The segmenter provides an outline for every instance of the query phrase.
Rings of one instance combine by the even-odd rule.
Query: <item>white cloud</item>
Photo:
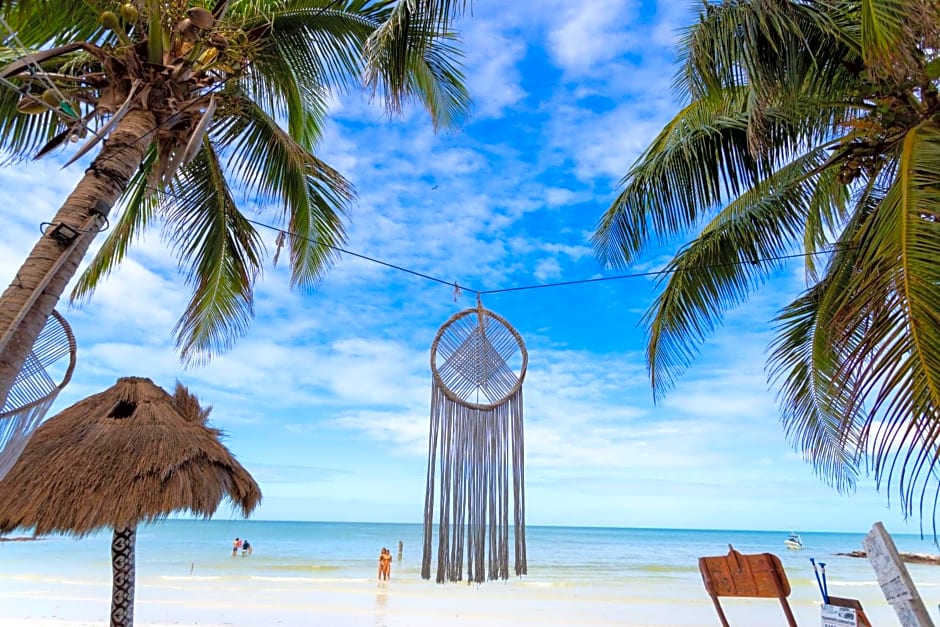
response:
[[[552,53],[559,66],[567,71],[577,73],[590,69],[616,58],[633,44],[629,35],[624,33],[621,25],[629,24],[636,14],[635,2],[631,0],[610,0],[603,2],[588,2],[563,5],[553,29],[549,36]]]
[[[554,279],[560,276],[561,270],[561,266],[557,259],[551,258],[547,258],[537,262],[533,276],[538,280],[544,282]]]
[[[463,38],[468,48],[465,73],[467,86],[474,101],[473,115],[475,119],[496,118],[503,116],[506,109],[511,108],[526,96],[520,84],[521,78],[517,65],[527,51],[523,40],[513,37],[513,33],[505,34],[499,30],[503,25],[498,21],[466,20],[463,30]]]
[[[544,191],[545,203],[549,206],[560,206],[570,204],[578,197],[572,190],[564,188],[549,188]]]

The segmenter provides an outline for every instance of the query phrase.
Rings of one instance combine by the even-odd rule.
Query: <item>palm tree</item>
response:
[[[75,288],[72,298],[84,298],[122,261],[132,243],[146,226],[159,222],[192,287],[192,298],[176,327],[177,343],[185,362],[199,362],[228,347],[246,330],[252,315],[252,290],[265,258],[261,238],[239,209],[238,196],[277,204],[290,256],[292,285],[309,286],[324,274],[344,236],[342,219],[354,192],[342,175],[314,156],[330,95],[361,85],[383,100],[391,114],[413,99],[426,106],[436,127],[454,124],[467,112],[469,102],[457,63],[459,54],[449,26],[465,5],[455,0],[209,0],[210,6],[190,0],[0,0],[0,14],[12,45],[0,49],[0,82],[0,149],[9,161],[46,156],[74,141],[82,142],[71,156],[71,162],[94,149],[98,153],[0,299],[0,408],[36,337],[96,235],[110,223],[110,232]],[[123,209],[114,219],[108,216],[115,204]]]
[[[936,504],[940,423],[940,111],[938,95],[940,10],[935,2],[916,0],[727,0],[719,4],[705,4],[681,40],[681,64],[674,83],[686,103],[638,159],[622,181],[622,191],[600,220],[594,238],[597,253],[608,264],[621,267],[634,262],[650,242],[667,243],[693,234],[668,263],[658,295],[643,319],[648,329],[647,362],[656,399],[667,392],[728,309],[743,302],[781,267],[783,257],[803,257],[807,287],[774,318],[775,336],[768,350],[767,374],[778,391],[785,433],[823,480],[841,491],[852,491],[862,469],[870,469],[878,485],[898,490],[905,517],[917,509],[923,522],[932,492]]]

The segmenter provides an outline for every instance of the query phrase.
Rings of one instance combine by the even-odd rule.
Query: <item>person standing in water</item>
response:
[[[378,568],[378,577],[380,581],[388,581],[390,576],[391,563],[392,559],[390,550],[385,547],[383,547],[380,553]]]
[[[251,555],[253,550],[252,546],[247,539],[243,539],[241,545],[242,556]]]
[[[242,540],[238,537],[237,536],[233,542],[232,552],[232,556],[236,556],[238,552],[242,545]]]

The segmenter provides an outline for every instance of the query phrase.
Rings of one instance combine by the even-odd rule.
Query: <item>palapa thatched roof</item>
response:
[[[36,534],[63,532],[81,536],[104,527],[118,529],[156,520],[180,510],[206,517],[212,516],[226,495],[247,516],[262,499],[257,483],[219,440],[221,432],[204,424],[211,408],[203,409],[194,395],[179,383],[173,397],[147,378],[126,377],[107,390],[76,403],[50,419],[36,430],[18,461],[0,483],[0,533],[19,527],[34,528]]]

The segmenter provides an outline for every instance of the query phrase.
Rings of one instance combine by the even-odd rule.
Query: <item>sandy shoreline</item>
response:
[[[204,627],[434,627],[443,626],[568,627],[572,625],[650,627],[713,627],[720,624],[697,567],[698,556],[724,554],[730,542],[748,554],[779,547],[779,533],[754,531],[652,530],[535,527],[530,532],[528,575],[480,585],[461,583],[441,585],[421,579],[421,526],[392,524],[239,522],[236,530],[228,521],[174,521],[142,529],[138,546],[135,622],[139,627],[199,626]],[[105,627],[108,623],[111,590],[110,535],[104,534],[79,540],[52,537],[45,542],[7,542],[0,545],[0,627]],[[867,560],[839,555],[860,546],[860,534],[806,533],[804,538],[812,548],[804,552],[778,552],[792,591],[788,601],[799,625],[820,625],[820,594],[809,558],[828,563],[828,588],[832,596],[858,599],[877,627],[892,627],[901,624],[883,596]],[[731,626],[759,627],[786,624],[777,599],[721,599]],[[912,564],[908,568],[934,618],[940,596],[940,566]],[[404,558],[394,561],[390,583],[377,583],[374,548],[395,543],[398,538],[404,540]],[[256,549],[251,557],[230,557],[228,543],[236,535],[251,537]],[[904,551],[923,551],[929,547],[916,539],[901,537]]]
[[[381,585],[372,580],[337,581],[296,578],[248,578],[236,581],[205,577],[163,577],[138,582],[134,623],[140,627],[195,625],[202,627],[327,625],[333,627],[429,627],[437,625],[537,626],[594,625],[712,627],[719,623],[710,600],[701,586],[687,585],[684,590],[668,584],[645,586],[641,591],[612,586],[559,586],[523,580],[476,585],[456,584],[440,586],[426,581],[400,580]],[[94,582],[56,581],[25,577],[10,579],[0,594],[0,626],[95,627],[107,625],[111,581],[103,578]],[[732,625],[783,625],[783,613],[775,599],[726,599],[722,603]],[[839,590],[837,585],[830,592],[861,599],[872,621],[880,627],[899,624],[890,607],[885,604],[876,586]],[[799,625],[819,624],[819,602],[806,585],[795,588],[789,600]]]

